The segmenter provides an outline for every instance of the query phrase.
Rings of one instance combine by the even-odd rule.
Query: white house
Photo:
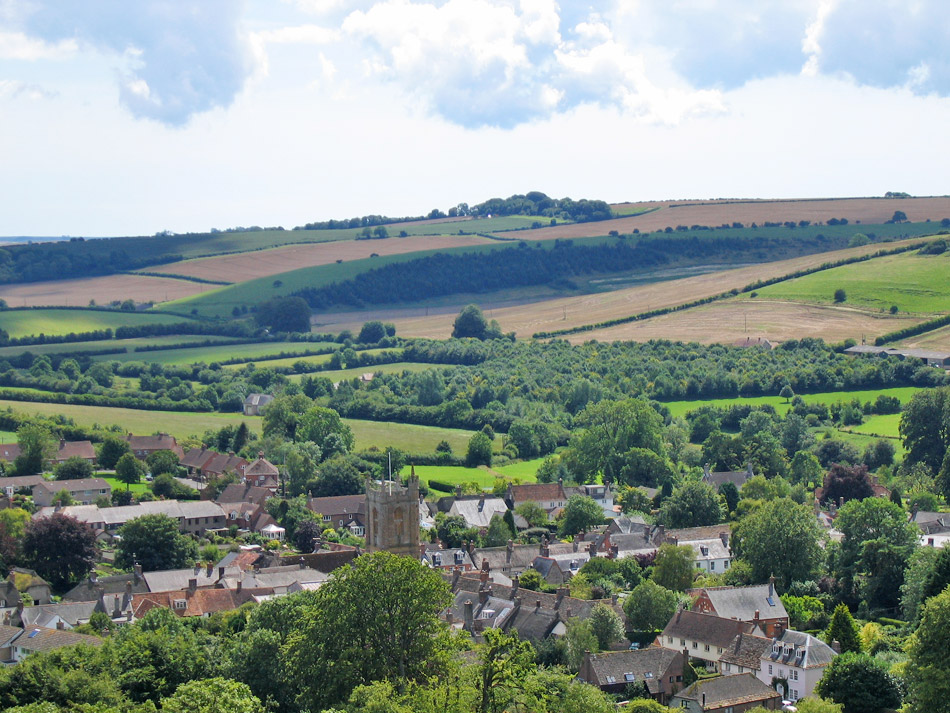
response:
[[[773,686],[787,699],[793,701],[812,695],[816,685],[823,675],[826,668],[837,654],[829,645],[809,634],[792,630],[785,630],[780,637],[772,637],[770,645],[761,657],[761,667],[758,673],[759,680]]]

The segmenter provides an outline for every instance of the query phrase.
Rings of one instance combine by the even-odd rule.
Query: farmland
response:
[[[527,337],[536,332],[583,326],[654,309],[673,306],[741,288],[755,281],[779,277],[799,270],[813,268],[825,263],[873,253],[882,248],[879,244],[858,247],[751,266],[729,269],[697,276],[590,294],[499,306],[492,310],[491,317],[498,320],[503,331],[515,331],[519,337]],[[411,309],[374,309],[372,317],[394,322],[400,335],[436,338],[445,338],[450,334],[455,316],[464,302],[427,316],[425,308]],[[321,328],[330,331],[341,329],[357,329],[368,316],[360,313],[344,313],[338,321],[330,314],[320,314]],[[720,341],[715,331],[707,330],[703,341]],[[919,242],[914,240],[889,243],[888,248]],[[593,339],[591,331],[576,335],[579,340]],[[624,338],[610,334],[607,339]]]
[[[504,472],[503,468],[497,470],[483,466],[474,468],[455,466],[415,466],[415,472],[422,482],[427,483],[433,479],[449,485],[476,483],[484,490],[490,490],[500,476],[513,477],[509,474]],[[535,482],[534,475],[528,476],[517,476],[522,483]],[[435,498],[450,494],[439,491],[432,491],[429,496]],[[411,467],[406,466],[401,473],[404,477],[408,475]]]
[[[130,274],[114,274],[114,275],[76,279],[0,285],[0,295],[11,307],[30,306],[88,305],[91,300],[101,304],[131,299],[138,303],[160,302],[179,299],[200,293],[210,288],[210,285],[170,278],[161,278]]]
[[[838,267],[766,287],[758,291],[761,299],[798,301],[812,303],[833,303],[836,289],[844,289],[847,297],[846,304],[885,311],[895,304],[902,312],[929,313],[950,311],[950,282],[946,279],[950,271],[950,256],[945,255],[928,256],[906,253],[876,258],[872,261]]]
[[[368,373],[399,374],[405,372],[416,373],[437,367],[437,365],[406,362],[398,362],[387,364],[382,364],[365,367],[359,367],[337,370],[321,371],[319,375],[335,382],[356,378]],[[298,381],[303,378],[303,374],[289,376],[290,381]]]
[[[258,367],[290,367],[300,362],[312,365],[320,365],[330,362],[331,354],[322,355],[289,357],[278,358],[225,366],[229,369],[238,369],[245,368],[248,363]],[[367,349],[357,353],[374,355],[395,350],[383,349]],[[317,349],[336,346],[330,343],[316,344],[313,348]],[[374,367],[370,366],[358,370],[360,374],[373,371]],[[243,354],[242,359],[249,355]]]
[[[209,341],[225,344],[232,342],[234,338],[199,335],[168,335],[116,340],[105,340],[32,345],[28,347],[16,346],[0,347],[0,358],[10,357],[28,351],[34,355],[64,353],[71,353],[97,351],[105,349],[114,350],[124,350],[131,353],[137,348],[150,347],[172,346],[191,343],[203,343]],[[143,352],[138,355],[143,359],[147,358]],[[116,355],[111,355],[108,359],[117,359]]]
[[[225,344],[144,352],[128,352],[124,354],[111,354],[92,357],[97,361],[145,361],[171,365],[185,365],[202,362],[208,364],[238,358],[244,359],[261,358],[282,354],[300,354],[334,347],[335,343],[325,342],[260,342],[248,344]]]
[[[476,235],[452,236],[413,237],[401,238],[394,237],[377,240],[352,240],[287,246],[267,250],[196,259],[149,268],[149,272],[160,272],[236,283],[279,274],[303,268],[334,264],[339,260],[348,261],[369,259],[371,255],[386,256],[427,250],[490,244],[490,240]]]
[[[114,329],[121,326],[129,326],[179,323],[188,320],[182,316],[151,313],[116,311],[69,309],[32,309],[30,310],[6,310],[0,313],[0,327],[9,333],[10,337],[18,337],[41,334],[56,336],[107,329]]]

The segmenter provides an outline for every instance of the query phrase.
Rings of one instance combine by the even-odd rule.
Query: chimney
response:
[[[188,589],[191,593],[192,592],[196,591],[197,587],[197,579],[195,578],[191,578],[190,580],[189,578]]]
[[[772,574],[769,579],[768,592],[768,597],[773,597],[775,592],[774,588],[775,582],[775,578]]]
[[[218,569],[218,578],[219,580],[224,578],[225,572],[225,567],[223,566],[219,566]]]
[[[555,608],[559,607],[564,597],[568,594],[569,590],[566,586],[561,586],[556,589],[556,595]]]
[[[451,626],[454,622],[454,616],[450,608],[446,613],[446,622]]]
[[[535,610],[537,611],[540,609],[541,605],[541,601],[540,599],[536,599],[535,606]]]
[[[722,542],[723,546],[727,548],[729,547],[729,542],[730,536],[728,532],[723,531],[719,533],[719,537]]]
[[[520,574],[515,574],[512,578],[512,594],[516,594],[520,587]]]
[[[492,592],[489,586],[481,586],[478,593],[479,599],[479,604],[484,605],[487,601]]]
[[[615,593],[611,595],[611,604],[615,606],[618,602],[618,594]]]
[[[841,652],[841,647],[840,642],[836,639],[831,642],[831,648],[838,654],[842,653]]]
[[[757,626],[759,625],[760,621],[760,610],[756,609],[754,613],[753,621],[752,623]]]
[[[66,443],[65,439],[60,439],[60,443],[59,448],[62,449],[64,448]]]
[[[751,462],[747,463],[747,474],[750,478],[754,476],[754,474],[753,467]]]
[[[573,612],[572,608],[568,607],[566,610],[566,620],[572,618],[573,614]]]
[[[579,542],[577,538],[574,538],[572,543],[573,547],[573,551],[574,553],[578,552],[579,546]]]
[[[452,582],[451,587],[452,591],[455,591],[459,580],[461,575],[462,569],[460,566],[455,566],[453,570],[452,577]]]
[[[550,553],[549,544],[546,534],[542,539],[540,547],[540,555],[543,557],[549,557]]]
[[[509,539],[506,546],[506,564],[510,565],[513,553],[513,549],[514,545],[513,540]]]
[[[474,628],[474,603],[468,598],[464,603],[464,628],[470,632],[473,632]]]
[[[65,630],[65,624],[62,620],[58,620],[56,624],[56,629],[59,630]]]
[[[206,575],[209,579],[213,574],[214,568],[214,563],[210,561],[206,563]]]
[[[710,464],[706,462],[703,466],[704,477],[708,478],[711,474]]]
[[[237,580],[236,585],[236,592],[240,593],[242,591],[243,581],[243,576]]]
[[[135,563],[133,566],[134,578],[137,584],[143,575],[143,569],[141,564]]]
[[[460,498],[462,497],[463,489],[461,484],[457,484],[455,488],[455,497]]]

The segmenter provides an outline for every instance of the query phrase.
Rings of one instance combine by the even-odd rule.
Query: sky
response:
[[[669,199],[871,196],[899,190],[916,195],[947,195],[946,166],[950,157],[950,3],[945,0],[646,0],[356,0],[0,0],[0,236],[103,236],[203,231],[250,225],[291,227],[312,221],[372,214],[406,216],[538,189],[555,197],[594,198],[612,202]]]

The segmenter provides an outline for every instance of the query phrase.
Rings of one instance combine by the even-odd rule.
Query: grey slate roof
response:
[[[196,579],[198,588],[214,586],[219,580],[241,575],[241,570],[236,567],[224,567],[222,572],[220,567],[196,567],[191,568],[150,572],[143,573],[150,592],[162,592],[188,589],[190,579]]]
[[[772,647],[772,640],[764,637],[741,632],[719,658],[720,662],[731,664],[754,670],[760,670],[762,656]]]
[[[681,658],[681,652],[654,646],[643,649],[595,654],[588,654],[589,667],[596,679],[587,682],[601,687],[605,686],[638,682],[645,682],[650,693],[655,695],[659,690],[663,677],[677,658]],[[680,676],[680,670],[675,673]]]
[[[687,699],[701,702],[705,693],[705,710],[715,709],[782,698],[777,691],[761,681],[752,672],[697,681],[671,698],[670,708],[679,708],[678,700]]]
[[[503,498],[490,496],[475,500],[467,499],[468,500],[456,499],[449,511],[449,515],[458,515],[464,518],[469,527],[487,528],[490,524],[492,517],[496,514],[502,517],[508,511],[508,507]]]
[[[74,601],[79,602],[96,601],[98,597],[98,588],[102,588],[104,594],[125,594],[127,586],[131,582],[133,593],[140,593],[149,591],[145,578],[134,573],[129,574],[116,575],[84,580],[62,596],[63,601]]]
[[[718,616],[728,619],[734,618],[744,621],[751,621],[754,617],[755,612],[759,611],[760,619],[787,618],[788,614],[778,594],[773,590],[770,595],[769,585],[756,585],[744,587],[718,587],[704,588]]]
[[[22,631],[24,632],[14,640],[13,646],[32,652],[48,651],[71,645],[82,644],[93,646],[100,646],[104,641],[99,637],[80,634],[65,630],[53,629],[42,627],[34,627]]]
[[[802,668],[813,668],[827,666],[837,654],[828,644],[809,634],[788,629],[780,638],[771,640],[768,650],[763,654],[762,658],[788,665],[792,665]],[[773,650],[776,644],[780,644],[780,651],[774,654]],[[786,648],[790,649],[790,653],[785,653]],[[804,651],[800,658],[799,651]]]

